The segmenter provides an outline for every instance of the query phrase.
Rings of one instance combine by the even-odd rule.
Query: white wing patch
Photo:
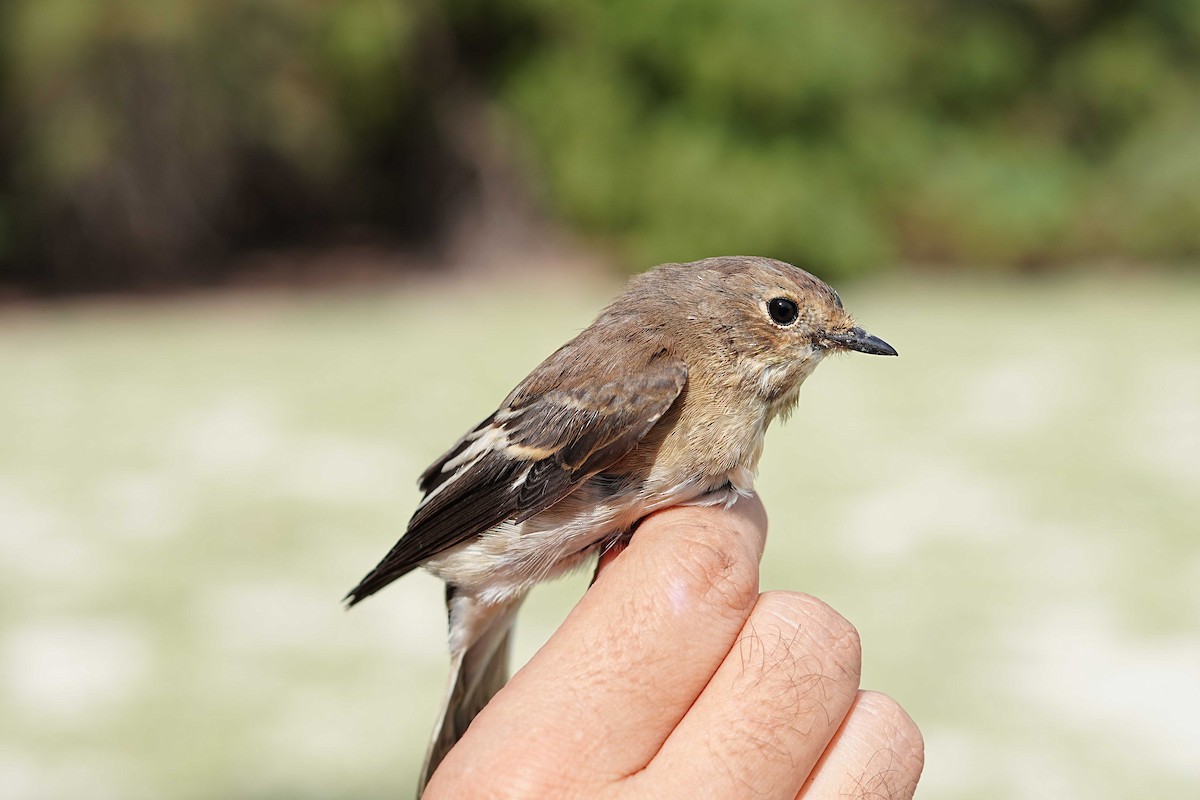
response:
[[[504,429],[493,424],[469,436],[468,440],[474,440],[463,452],[446,462],[442,468],[441,472],[453,471],[466,464],[472,464],[489,452],[506,448],[509,444],[507,433]]]
[[[418,510],[427,504],[464,475],[487,454],[499,450],[503,450],[509,447],[507,432],[494,424],[470,434],[467,438],[471,443],[463,452],[446,462],[440,471],[442,473],[453,472],[454,474],[422,499],[418,506]]]

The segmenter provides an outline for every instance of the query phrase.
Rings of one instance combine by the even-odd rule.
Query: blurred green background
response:
[[[759,483],[772,519],[763,586],[814,592],[855,622],[864,637],[864,683],[899,698],[928,740],[922,798],[1192,797],[1200,793],[1200,265],[1200,4],[1035,0],[873,2],[546,2],[9,0],[0,7],[0,798],[385,798],[410,792],[447,668],[440,584],[416,574],[346,615],[337,601],[392,544],[415,505],[418,472],[618,291],[624,274],[658,262],[740,252],[790,259],[836,283],[851,311],[900,350],[901,359],[839,358],[805,386],[798,416],[770,434]],[[536,592],[519,626],[519,660],[540,646],[585,586],[582,576]]]
[[[464,219],[517,213],[559,221],[627,268],[730,252],[770,253],[836,278],[879,271],[901,261],[1029,272],[1094,260],[1187,265],[1200,256],[1200,5],[1192,0],[996,0],[968,3],[946,0],[809,2],[697,0],[506,0],[275,2],[256,0],[10,0],[0,8],[0,281],[46,291],[190,285],[226,281],[256,266],[234,256],[256,248],[370,241],[438,251],[462,232]]]

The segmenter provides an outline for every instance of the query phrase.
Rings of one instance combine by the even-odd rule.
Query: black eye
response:
[[[796,302],[787,298],[774,298],[768,302],[768,311],[773,321],[781,325],[789,325],[793,323],[797,320],[799,313],[799,308]]]

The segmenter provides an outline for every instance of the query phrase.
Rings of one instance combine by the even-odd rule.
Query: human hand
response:
[[[760,500],[741,500],[730,509],[690,507],[666,510],[645,519],[625,552],[604,558],[599,577],[553,637],[485,708],[434,774],[424,796],[428,800],[453,797],[778,798],[911,797],[923,766],[923,743],[917,727],[897,703],[883,694],[859,691],[861,649],[856,630],[820,600],[796,592],[758,592],[758,567],[765,539],[766,517]]]

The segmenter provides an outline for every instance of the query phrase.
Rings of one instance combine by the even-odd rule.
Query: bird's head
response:
[[[866,332],[844,308],[841,299],[832,288],[808,272],[784,262],[766,258],[737,256],[705,259],[691,264],[669,265],[660,269],[663,279],[680,286],[678,313],[686,315],[697,344],[710,354],[718,350],[726,355],[720,361],[726,370],[734,370],[757,386],[759,395],[783,412],[793,404],[800,384],[828,353],[851,351],[875,355],[898,355],[895,349],[881,339]]]

